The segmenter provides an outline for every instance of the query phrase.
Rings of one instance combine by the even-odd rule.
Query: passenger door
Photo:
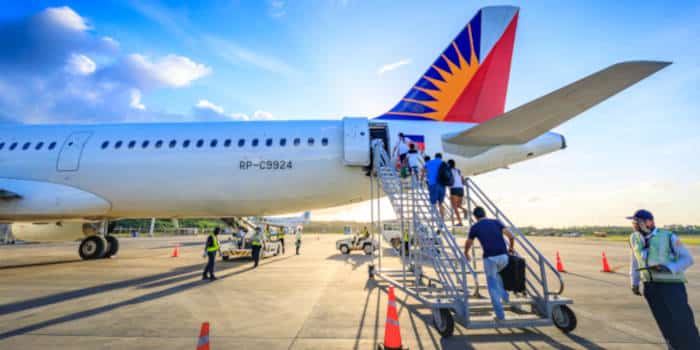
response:
[[[367,166],[370,162],[370,146],[369,123],[367,118],[351,118],[347,117],[343,119],[344,139],[344,164],[351,166]]]
[[[65,141],[60,151],[57,163],[57,171],[62,172],[66,172],[77,171],[79,168],[81,156],[85,145],[92,134],[92,132],[74,132]]]

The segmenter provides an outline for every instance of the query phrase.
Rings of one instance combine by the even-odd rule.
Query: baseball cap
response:
[[[644,209],[640,209],[635,212],[633,216],[626,217],[628,218],[626,219],[632,220],[636,219],[643,220],[652,220],[654,219],[652,213],[649,211]]]

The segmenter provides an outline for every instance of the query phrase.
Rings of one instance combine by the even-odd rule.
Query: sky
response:
[[[480,7],[504,3],[463,1],[367,1],[345,0],[309,1],[109,1],[1,1],[0,21],[0,122],[33,123],[75,123],[255,120],[337,119],[347,116],[377,116],[394,106]],[[700,224],[700,95],[700,4],[696,1],[652,2],[622,1],[537,1],[511,3],[521,7],[506,105],[507,111],[616,62],[631,60],[670,60],[674,64],[554,130],[567,136],[568,149],[473,178],[517,224],[544,226],[601,225],[626,225],[625,217],[641,206],[655,213],[660,224]],[[312,219],[368,220],[369,210],[367,203],[313,212]]]

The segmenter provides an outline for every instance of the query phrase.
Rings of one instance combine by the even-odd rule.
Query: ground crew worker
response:
[[[284,228],[280,228],[280,230],[278,230],[277,237],[278,241],[281,243],[282,249],[282,254],[285,254],[285,248],[284,231],[285,231]]]
[[[409,234],[407,229],[406,228],[403,232],[403,237],[404,251],[404,255],[407,256],[409,255]]]
[[[685,284],[686,280],[683,272],[694,263],[689,252],[682,244],[677,236],[669,231],[656,228],[652,213],[643,209],[635,212],[633,216],[629,217],[635,230],[630,237],[630,246],[632,251],[630,272],[632,285],[632,292],[637,295],[641,295],[639,287],[640,279],[644,285],[643,294],[648,304],[660,330],[667,343],[669,349],[681,350],[690,349],[700,349],[700,338],[695,322],[693,312],[688,303]]]
[[[300,227],[298,227],[295,232],[295,239],[296,251],[296,255],[300,255],[300,249],[302,237],[302,228]]]
[[[265,237],[264,233],[263,233],[261,228],[259,226],[255,228],[255,231],[251,239],[252,255],[254,262],[254,268],[258,267],[260,257],[260,253],[264,243]]]
[[[369,238],[370,234],[367,227],[365,226],[364,226],[361,232],[361,234],[360,239],[364,240]]]
[[[208,259],[208,261],[203,273],[203,280],[208,279],[212,281],[217,279],[214,274],[215,257],[220,247],[219,242],[217,237],[220,232],[220,228],[216,227],[212,233],[210,233],[207,239],[205,247],[205,253]]]

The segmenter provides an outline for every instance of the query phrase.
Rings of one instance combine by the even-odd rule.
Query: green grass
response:
[[[688,245],[700,245],[700,236],[696,235],[679,235],[682,243]],[[608,237],[603,238],[593,237],[589,238],[611,241],[624,242],[629,242],[629,235],[609,235]]]

